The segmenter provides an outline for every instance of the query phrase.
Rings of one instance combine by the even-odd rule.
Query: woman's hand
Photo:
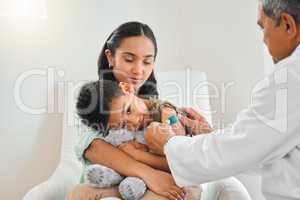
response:
[[[184,189],[177,186],[171,174],[162,171],[151,169],[149,169],[144,175],[142,178],[145,182],[149,189],[154,192],[171,200],[183,200],[185,196],[185,194]]]
[[[186,116],[180,115],[179,118],[183,125],[184,125],[190,129],[193,135],[204,134],[212,132],[213,130],[209,124],[203,116],[202,116],[193,109],[191,108],[184,108],[183,111],[188,115]]]

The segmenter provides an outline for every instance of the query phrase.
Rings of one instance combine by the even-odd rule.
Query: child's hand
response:
[[[140,143],[135,140],[128,142],[132,144],[133,144],[136,148],[142,151],[147,152],[149,151],[149,147],[148,149],[147,145],[143,144]]]
[[[177,114],[175,110],[167,107],[166,107],[162,109],[161,118],[161,122],[164,123],[167,121],[170,116],[175,116],[173,115],[177,116]],[[178,122],[174,124],[171,125],[172,129],[176,135],[186,135],[186,132],[184,127],[178,119]]]
[[[173,109],[168,107],[164,107],[161,111],[161,122],[164,123],[168,120],[169,117],[173,115],[177,115],[176,111]]]
[[[135,147],[132,143],[124,143],[118,146],[118,148],[122,151],[127,154],[131,157],[136,160],[136,159],[138,156],[140,150]]]
[[[130,142],[119,145],[118,148],[133,158],[133,159],[138,160],[141,153],[146,151],[146,152],[148,151],[148,147],[145,145],[139,143],[135,141],[130,141]]]

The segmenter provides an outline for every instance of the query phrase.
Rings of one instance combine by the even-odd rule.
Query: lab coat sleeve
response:
[[[199,135],[194,137],[176,136],[170,139],[164,147],[169,166],[177,184],[180,186],[188,186],[216,180],[238,174],[271,162],[276,159],[283,157],[289,151],[299,144],[300,138],[299,130],[295,131],[298,127],[300,117],[299,113],[300,101],[296,94],[299,93],[299,81],[289,77],[288,82],[277,87],[277,83],[272,74],[259,83],[252,92],[252,102],[250,107],[239,113],[239,114],[231,129],[219,130],[211,134],[203,135]],[[284,79],[287,75],[287,71],[276,74],[276,79]]]

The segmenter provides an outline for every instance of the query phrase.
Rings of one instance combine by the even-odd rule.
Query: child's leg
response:
[[[114,170],[101,165],[95,164],[96,165],[91,165],[86,168],[85,171],[84,175],[85,183],[90,186],[94,187],[103,188],[111,187],[118,184],[122,181],[123,177],[116,172]]]
[[[139,200],[144,194],[146,190],[146,186],[143,180],[135,177],[127,177],[120,183],[119,188],[119,192],[124,200]]]

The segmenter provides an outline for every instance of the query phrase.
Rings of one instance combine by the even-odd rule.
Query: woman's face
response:
[[[152,72],[154,67],[155,53],[155,49],[152,41],[148,38],[144,36],[136,36],[134,37],[130,37],[123,39],[120,45],[116,50],[115,55],[114,55],[108,50],[106,50],[106,55],[110,64],[113,68],[113,72],[116,79],[120,82],[125,82],[129,83],[133,85],[136,90],[145,83],[150,76]]]

